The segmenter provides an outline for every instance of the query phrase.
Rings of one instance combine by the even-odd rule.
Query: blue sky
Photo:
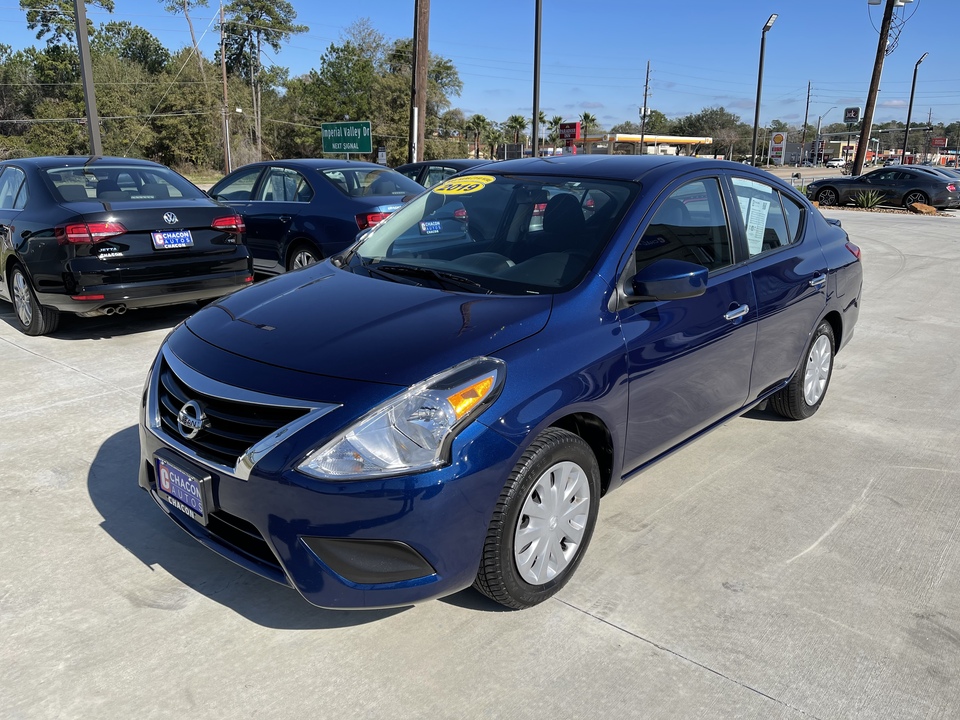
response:
[[[628,0],[610,2],[543,1],[540,108],[549,116],[560,115],[571,121],[585,111],[593,113],[604,127],[639,118],[646,62],[651,61],[651,96],[647,104],[672,118],[720,105],[753,123],[761,28],[771,13],[780,15],[767,35],[761,120],[803,121],[808,81],[812,83],[810,123],[825,113],[824,125],[841,120],[843,107],[864,105],[875,58],[882,8],[860,0]],[[534,0],[485,0],[481,2],[431,0],[430,50],[454,62],[465,87],[453,104],[469,116],[477,112],[500,122],[513,113],[530,114],[532,104]],[[930,53],[919,70],[913,118],[949,123],[960,118],[960,65],[956,48],[960,32],[960,3],[956,0],[915,0],[897,12],[905,20],[895,51],[886,58],[875,121],[905,120],[914,65],[924,52]],[[293,0],[299,21],[311,28],[265,60],[290,68],[293,76],[317,67],[324,49],[340,40],[344,28],[363,17],[389,39],[412,36],[414,0]],[[117,0],[113,19],[130,21],[151,31],[172,49],[190,44],[186,21],[163,10],[163,0]],[[31,42],[16,0],[0,0],[2,41],[20,46]],[[218,42],[215,28],[216,0],[197,10],[193,19],[205,55],[212,57]],[[111,18],[92,7],[88,13],[96,25]]]

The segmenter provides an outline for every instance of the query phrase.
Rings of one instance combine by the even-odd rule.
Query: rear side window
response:
[[[21,209],[25,206],[26,194],[25,175],[23,171],[15,167],[6,167],[0,175],[0,209],[8,210],[13,209]]]
[[[745,229],[750,257],[791,244],[799,239],[799,231],[803,210],[790,199],[785,197],[776,189],[764,183],[735,177],[732,183]]]

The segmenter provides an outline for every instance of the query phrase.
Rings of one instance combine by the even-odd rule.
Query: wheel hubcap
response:
[[[829,376],[831,363],[831,351],[830,342],[826,335],[820,335],[814,343],[810,351],[806,365],[804,381],[804,399],[808,405],[813,406],[819,401],[825,390]]]
[[[525,499],[519,517],[514,538],[514,561],[521,576],[528,584],[539,585],[547,583],[563,572],[576,556],[581,545],[588,518],[590,503],[590,490],[585,471],[574,462],[564,461],[551,467],[538,478]]]
[[[15,308],[19,319],[24,326],[28,326],[32,323],[33,311],[29,288],[25,277],[20,272],[16,272],[13,277],[13,292]]]
[[[317,261],[313,254],[307,251],[300,251],[294,256],[293,267],[295,269],[315,264]]]

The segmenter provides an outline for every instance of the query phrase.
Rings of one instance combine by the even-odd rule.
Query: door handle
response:
[[[818,288],[822,286],[826,283],[827,279],[826,274],[822,273],[809,280],[809,284],[811,287]]]
[[[280,215],[278,219],[283,223],[287,223],[291,221],[292,217],[288,215]]]
[[[750,310],[749,306],[744,304],[736,308],[731,310],[724,314],[724,318],[729,321],[737,319],[746,315]]]

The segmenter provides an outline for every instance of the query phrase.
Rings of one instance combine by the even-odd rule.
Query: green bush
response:
[[[883,197],[877,190],[871,190],[869,191],[862,191],[855,196],[854,201],[854,205],[859,208],[871,209],[876,207],[883,201]]]

